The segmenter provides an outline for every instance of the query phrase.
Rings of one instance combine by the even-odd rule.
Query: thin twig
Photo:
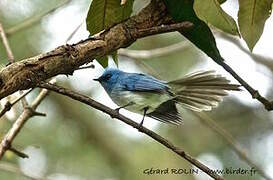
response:
[[[14,60],[14,56],[10,47],[8,40],[6,36],[6,34],[2,25],[0,21],[0,32],[1,38],[3,42],[9,61],[9,64],[11,64],[15,62]],[[21,100],[23,107],[26,107],[28,104],[25,98],[24,99],[24,95],[21,99]],[[21,95],[24,93],[21,91],[19,91],[19,94]]]
[[[169,46],[152,50],[137,50],[121,49],[117,52],[121,55],[130,57],[136,59],[149,59],[151,58],[163,56],[170,53],[180,50],[186,46],[188,45],[188,43],[183,41],[181,44],[176,44]],[[218,63],[220,65],[236,79],[252,96],[253,99],[256,99],[262,103],[268,111],[269,111],[273,110],[273,101],[268,101],[265,97],[261,96],[259,92],[251,87],[248,83],[241,78],[230,66],[223,61]],[[263,60],[255,60],[265,65],[266,65],[270,64],[266,60],[262,59]],[[243,50],[244,48],[239,46],[238,43],[236,43],[239,48]],[[270,65],[269,68],[273,68],[273,63],[271,67]],[[229,36],[225,36],[225,38],[229,37]],[[229,40],[233,39],[230,37]],[[234,39],[233,42],[235,41]]]
[[[272,111],[273,109],[273,101],[270,101],[261,95],[260,95],[259,91],[258,91],[253,88],[236,73],[229,65],[224,62],[224,59],[223,61],[219,61],[218,64],[221,66],[235,78],[251,95],[253,99],[256,99],[261,102],[268,111]],[[273,71],[273,64],[269,63],[271,62],[265,59],[270,59],[265,57],[251,53],[242,46],[238,39],[235,38],[228,35],[226,35],[226,33],[217,32],[220,36],[231,42],[235,45],[241,50],[246,53],[250,56],[257,62],[262,64],[268,67]]]
[[[62,7],[72,1],[70,0],[65,0],[65,1],[58,5],[52,9],[49,10],[44,13],[34,16],[17,25],[6,30],[7,37],[8,36],[9,36],[23,29],[25,29],[35,24],[36,23],[37,23],[44,17]]]
[[[251,53],[248,49],[244,48],[242,44],[239,39],[222,32],[217,31],[216,34],[217,35],[222,38],[231,42],[235,45],[242,51],[251,57],[254,61],[263,65],[267,67],[273,72],[273,59],[269,57],[264,56],[259,54]]]
[[[273,110],[273,101],[270,101],[266,99],[266,98],[261,95],[260,94],[258,90],[256,90],[253,88],[237,74],[230,66],[223,61],[221,61],[217,63],[221,66],[228,72],[244,87],[252,96],[252,98],[257,100],[261,102],[264,106],[266,110],[271,111]]]
[[[266,179],[272,180],[263,170],[262,168],[257,165],[246,155],[244,150],[243,150],[238,142],[233,138],[231,134],[230,134],[224,129],[218,125],[209,117],[206,114],[202,113],[197,113],[193,112],[194,115],[198,117],[201,121],[203,123],[206,125],[218,134],[226,141],[227,141],[230,146],[231,146],[241,159],[245,161],[248,165],[255,168],[261,176],[262,176]],[[153,75],[157,77],[160,77],[160,75],[155,72],[154,69],[144,63],[144,61],[138,60],[138,59],[135,55],[134,59],[139,63],[146,69],[150,72],[152,72]]]
[[[26,154],[12,147],[11,146],[8,150],[12,152],[18,156],[22,158],[28,158],[30,157]]]
[[[183,41],[181,42],[164,47],[148,50],[136,50],[126,49],[122,48],[118,50],[118,54],[124,56],[131,58],[138,59],[149,59],[153,58],[160,57],[177,52],[189,47],[189,42],[187,41]]]
[[[17,135],[23,127],[23,126],[27,121],[27,120],[33,116],[46,116],[44,115],[46,114],[35,111],[38,106],[41,102],[47,95],[50,92],[46,89],[42,89],[38,96],[36,98],[32,103],[30,107],[24,107],[24,111],[23,112],[15,122],[12,127],[2,140],[0,146],[0,159],[2,158],[7,150],[9,150],[13,152],[20,157],[25,158],[29,156],[17,150],[11,146],[12,142]],[[11,103],[7,102],[7,103],[4,107],[4,108],[1,112],[1,114],[3,114],[7,111],[16,103],[34,89],[30,89],[30,90],[26,92],[23,94],[13,102]],[[71,34],[66,40],[66,43],[73,37],[78,30],[80,26],[80,24]],[[48,82],[55,84],[56,82],[56,78],[54,78]]]
[[[3,42],[10,64],[14,63],[14,56],[11,49],[3,27],[0,21],[0,32],[1,38]],[[13,105],[20,99],[25,110],[28,105],[28,104],[25,98],[25,95],[29,93],[24,93],[21,91],[19,91],[20,95],[20,98],[19,98],[12,103],[11,104],[8,100],[0,114],[0,118],[6,112],[10,110]],[[13,152],[17,155],[23,158],[29,157],[27,155],[19,151],[12,147],[10,143],[7,147],[7,150],[9,150]]]
[[[215,173],[209,168],[196,159],[192,157],[182,149],[174,145],[166,139],[162,137],[154,132],[142,126],[139,126],[139,124],[117,112],[117,111],[106,106],[94,100],[87,96],[78,93],[68,89],[58,86],[47,83],[41,83],[37,86],[39,87],[54,91],[58,93],[66,96],[83,103],[103,112],[109,115],[113,118],[115,118],[137,129],[141,132],[149,136],[158,142],[188,161],[206,173],[210,176],[215,179],[222,180],[223,178]]]
[[[193,23],[188,21],[184,21],[184,22],[175,23],[171,24],[165,24],[158,26],[156,26],[148,28],[141,29],[135,30],[137,33],[145,34],[146,35],[142,37],[144,37],[156,34],[166,33],[166,32],[183,31],[187,31],[194,27],[194,25]],[[133,30],[132,32],[129,32],[134,34]]]
[[[20,95],[17,99],[10,103],[9,101],[6,102],[3,109],[1,110],[0,114],[0,118],[8,111],[10,110],[12,106],[13,106],[19,101],[33,90],[34,89],[31,89],[27,91]]]
[[[1,160],[7,150],[9,150],[11,146],[11,144],[13,140],[22,128],[25,122],[32,116],[32,112],[30,108],[28,109],[24,109],[24,111],[23,112],[15,122],[12,127],[5,136],[2,140],[0,146],[0,158]]]
[[[71,33],[68,37],[65,42],[67,45],[68,41],[70,41],[80,28],[83,24],[84,22],[84,21],[76,27]],[[96,67],[92,64],[88,66],[83,66],[76,69],[77,70],[87,69],[91,68],[95,68]]]
[[[8,132],[4,137],[1,142],[0,147],[0,158],[1,160],[7,150],[9,150],[14,139],[23,127],[25,123],[26,123],[28,119],[35,115],[40,115],[42,114],[35,111],[37,107],[46,96],[48,94],[48,90],[42,89],[38,96],[36,98],[32,103],[30,107],[26,108],[25,107],[23,112],[13,124],[11,128]],[[55,83],[55,80],[52,80],[51,83]]]
[[[14,58],[13,54],[9,45],[9,43],[4,30],[2,25],[0,21],[0,34],[2,41],[7,53],[8,59],[10,63],[14,63]]]
[[[22,68],[20,61],[15,65],[4,68],[0,71],[0,98],[5,97],[20,89],[27,89],[35,86],[39,82],[55,76],[58,74],[72,74],[77,67],[92,61],[94,58],[108,54],[122,47],[126,47],[133,43],[137,39],[160,33],[175,31],[181,29],[181,28],[186,31],[193,25],[189,22],[170,24],[171,22],[164,5],[161,1],[157,0],[153,1],[136,15],[121,23],[99,34],[96,39],[92,38],[67,46],[61,46],[50,52],[43,54],[41,54],[35,57],[23,60],[24,63],[29,64],[35,64],[34,66],[30,66],[27,68]],[[268,111],[273,110],[273,102],[271,102],[261,95],[247,83],[228,65],[223,61],[218,61],[219,64],[245,87],[253,97],[263,103],[265,107]],[[43,67],[47,67],[47,73],[44,73]],[[54,67],[51,62],[52,58],[54,58]],[[20,71],[23,73],[15,73]],[[32,70],[36,72],[34,74]],[[17,81],[15,83],[11,81]],[[30,79],[34,81],[29,81]]]
[[[83,24],[84,22],[84,21],[78,25],[72,32],[68,37],[65,42],[66,43],[73,38],[73,37],[77,32]]]
[[[272,180],[272,178],[264,172],[263,168],[258,165],[254,162],[252,160],[247,154],[247,151],[241,147],[241,145],[233,138],[231,134],[227,132],[227,131],[217,124],[208,116],[204,113],[197,113],[193,112],[192,114],[194,114],[199,119],[201,123],[205,124],[207,126],[223,138],[235,152],[237,155],[251,167],[252,167],[262,176],[266,179],[268,180]]]
[[[28,106],[28,103],[25,97],[22,97],[21,99],[22,105],[24,108]],[[23,95],[23,91],[20,90],[19,93],[21,95]]]
[[[138,39],[147,36],[152,32],[156,34],[164,32],[163,30],[167,31],[169,25],[171,31],[175,31],[173,26],[179,29],[187,30],[189,25],[191,26],[191,23],[187,22],[184,23],[185,27],[178,23],[170,25],[171,20],[167,13],[166,8],[161,0],[153,0],[149,5],[144,8],[136,15],[104,31],[98,35],[96,39],[92,38],[87,39],[74,44],[61,46],[49,52],[27,59],[21,61],[0,70],[0,99],[1,99],[21,89],[28,89],[32,87],[35,87],[38,82],[47,80],[48,79],[54,77],[59,74],[71,74],[79,67],[92,61],[94,58],[103,56],[117,50],[122,47],[127,47]],[[24,64],[28,65],[28,68],[24,68]],[[46,72],[45,74],[44,67],[46,67]],[[51,61],[53,57],[54,61]],[[16,81],[13,83],[10,81]],[[49,62],[54,62],[53,64]]]

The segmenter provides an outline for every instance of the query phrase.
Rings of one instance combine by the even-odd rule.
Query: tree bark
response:
[[[95,58],[106,55],[122,47],[127,47],[137,40],[139,38],[154,34],[160,33],[161,25],[171,23],[171,18],[168,16],[165,5],[159,0],[154,0],[147,6],[141,12],[125,21],[116,25],[111,28],[106,30],[95,36],[71,45],[63,45],[49,52],[16,62],[4,68],[0,71],[0,99],[1,99],[17,91],[35,87],[37,83],[60,74],[72,75],[75,69],[76,69],[80,66],[90,62]],[[185,27],[189,27],[189,24],[185,23]],[[173,31],[176,29],[168,30],[169,31]],[[156,31],[158,27],[159,31]]]

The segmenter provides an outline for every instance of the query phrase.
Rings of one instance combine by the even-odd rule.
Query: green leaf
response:
[[[206,23],[205,23],[197,17],[194,11],[193,6],[193,0],[164,0],[166,6],[170,14],[175,21],[180,22],[185,21],[189,21],[193,23],[194,25],[192,29],[182,32],[183,31],[179,32],[182,34],[189,40],[210,57],[216,62],[218,63],[223,60],[216,45],[215,39],[211,31]]]
[[[118,66],[118,56],[117,51],[116,51],[112,53],[112,57],[116,65]]]
[[[220,5],[220,3],[216,0],[205,0],[207,1],[201,0],[194,0],[194,9],[197,16],[202,20],[207,23],[209,23],[217,28],[218,28],[224,31],[233,35],[239,35],[238,29],[235,20],[224,11],[223,10]]]
[[[86,19],[87,29],[90,33],[90,35],[93,35],[105,29],[109,28],[118,23],[130,17],[132,10],[133,4],[133,0],[127,0],[125,4],[123,5],[120,4],[120,0],[93,0],[90,6],[88,14]],[[99,62],[104,68],[108,66],[108,56],[105,56],[97,59]],[[114,59],[115,62],[117,62],[117,57],[116,60]]]
[[[108,65],[108,57],[106,54],[105,56],[97,58],[96,59],[105,69]]]
[[[92,35],[93,35],[120,22],[128,18],[132,12],[133,0],[127,0],[125,4],[123,5],[120,4],[120,0],[93,0],[89,9],[89,11],[86,19],[87,29],[90,33]]]
[[[221,4],[227,1],[225,0],[219,0],[217,1]]]
[[[248,46],[248,48],[252,51],[255,45],[259,39],[263,32],[264,26],[266,19],[270,16],[273,0],[239,0],[239,4],[238,21],[241,34],[243,38],[246,42]]]
[[[108,66],[108,57],[106,54],[105,56],[98,58],[95,59],[105,68]],[[116,51],[111,54],[111,55],[116,65],[118,66],[118,58],[117,51]]]

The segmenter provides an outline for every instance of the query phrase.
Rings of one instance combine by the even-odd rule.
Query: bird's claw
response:
[[[117,113],[118,115],[119,113],[119,112],[121,108],[122,107],[117,107],[119,108],[114,109]]]
[[[144,119],[143,119],[138,126],[138,131],[142,131],[140,130],[144,127],[143,126]]]
[[[123,106],[121,106],[115,109],[115,110],[119,115],[119,110],[123,108],[127,107],[135,103],[129,102],[129,103]]]

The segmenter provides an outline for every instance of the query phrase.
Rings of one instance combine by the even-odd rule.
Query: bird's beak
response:
[[[92,80],[100,82],[100,80],[101,79],[97,78]]]

